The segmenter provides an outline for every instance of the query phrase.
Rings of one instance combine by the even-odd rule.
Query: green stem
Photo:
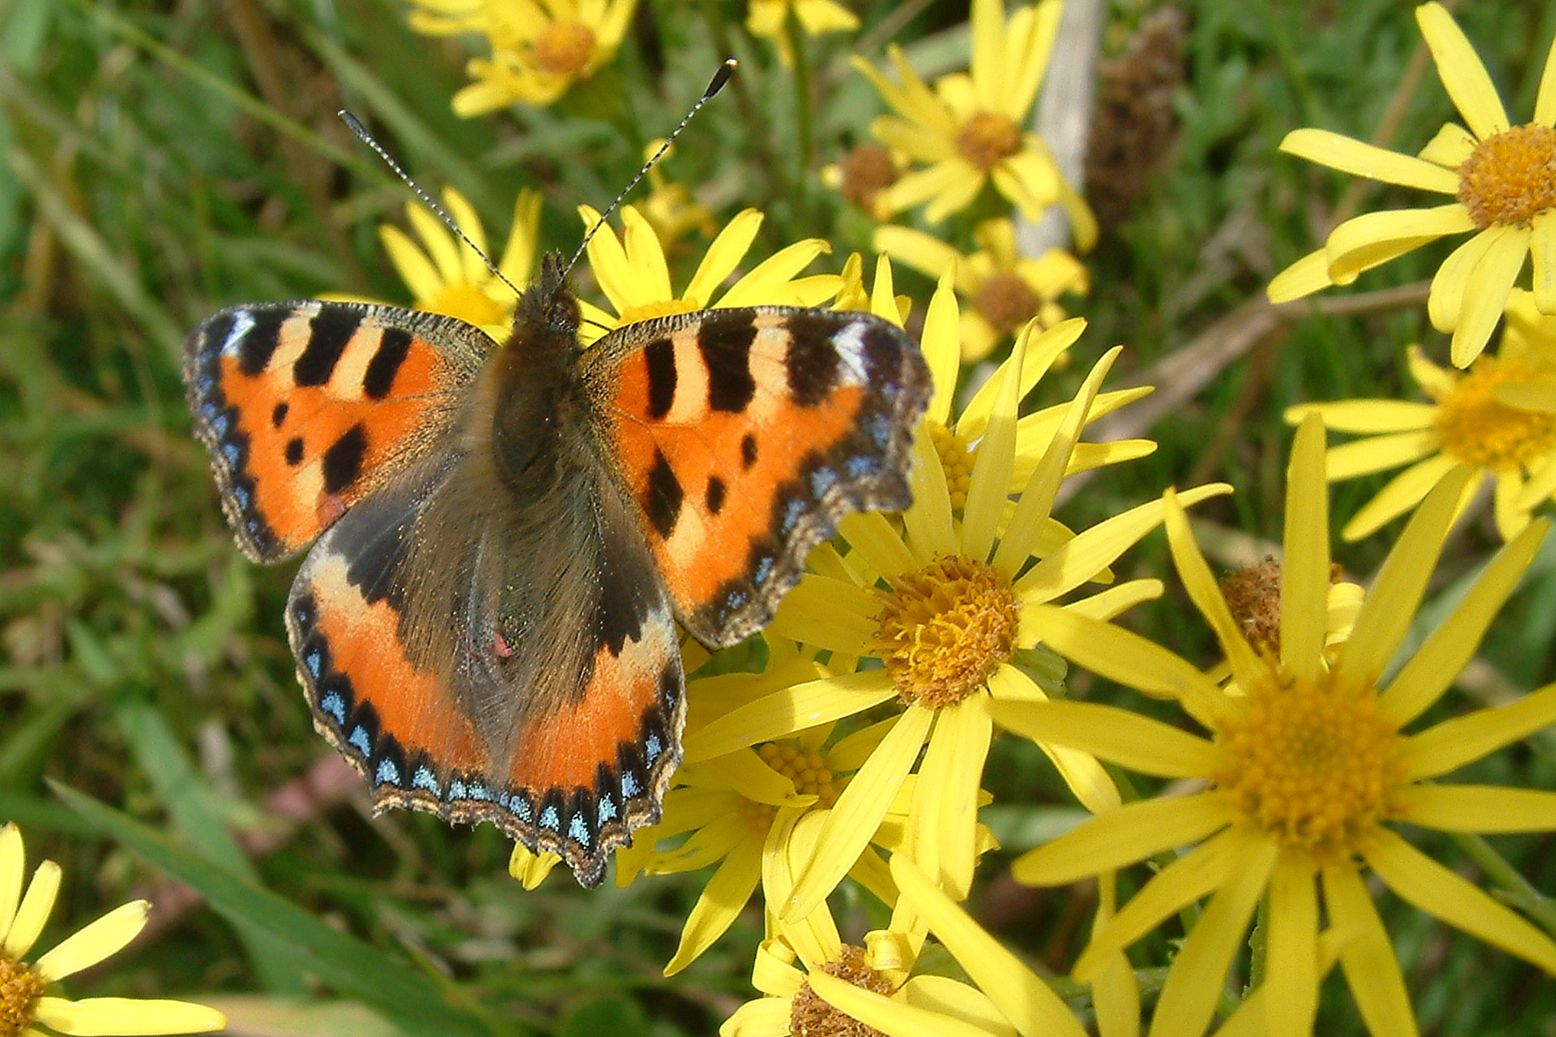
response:
[[[809,59],[805,38],[792,7],[786,16],[784,30],[793,59],[792,75],[795,88],[797,123],[797,133],[800,145],[800,160],[799,179],[802,184],[808,183],[810,174],[814,166],[813,119]]]
[[[1527,914],[1552,935],[1556,937],[1556,900],[1538,891],[1479,834],[1459,833],[1453,836],[1454,840],[1486,874],[1495,886],[1500,899]]]

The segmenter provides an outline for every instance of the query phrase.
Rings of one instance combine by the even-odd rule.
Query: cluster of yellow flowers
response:
[[[958,251],[942,224],[997,197],[1026,219],[1061,205],[1082,248],[1096,239],[1096,223],[1027,122],[1057,34],[1060,0],[1005,11],[999,0],[974,0],[969,69],[926,84],[894,46],[889,78],[860,56],[853,63],[893,111],[823,177],[878,222],[873,284],[856,255],[838,275],[800,276],[826,242],[798,241],[735,279],[763,216],[749,209],[724,226],[684,290],[674,289],[665,252],[678,235],[627,205],[621,238],[602,232],[588,248],[593,273],[615,313],[589,306],[591,333],[661,313],[764,302],[867,309],[900,325],[917,306],[895,293],[888,255],[939,280],[920,321],[935,392],[916,443],[912,506],[900,516],[855,515],[821,548],[765,633],[762,670],[696,677],[709,656],[691,642],[685,760],[659,822],[618,853],[616,880],[712,869],[665,974],[678,973],[715,943],[759,894],[766,935],[752,969],[760,993],[724,1024],[725,1037],[825,1034],[1083,1034],[1073,1009],[963,911],[981,856],[998,844],[979,819],[989,747],[999,732],[1035,742],[1092,819],[1015,860],[1014,878],[1041,887],[1095,878],[1101,891],[1090,944],[1073,967],[1104,1037],[1139,1033],[1141,990],[1124,950],[1176,916],[1195,918],[1154,1003],[1152,1033],[1201,1034],[1211,1027],[1256,908],[1261,946],[1245,996],[1217,1033],[1311,1033],[1321,980],[1338,963],[1371,1033],[1414,1033],[1412,1006],[1366,876],[1427,913],[1556,974],[1556,942],[1521,915],[1410,845],[1399,825],[1461,833],[1556,830],[1556,792],[1446,783],[1444,775],[1556,721],[1556,687],[1407,732],[1448,690],[1532,559],[1549,523],[1531,515],[1556,489],[1556,278],[1550,274],[1556,207],[1547,175],[1556,151],[1556,60],[1546,67],[1533,125],[1511,129],[1486,75],[1451,18],[1435,3],[1417,12],[1442,77],[1472,130],[1449,126],[1415,159],[1311,129],[1290,134],[1284,149],[1354,172],[1458,195],[1449,207],[1352,219],[1270,285],[1277,302],[1319,290],[1444,233],[1477,230],[1434,280],[1429,310],[1461,367],[1473,360],[1506,310],[1501,350],[1463,374],[1433,366],[1413,347],[1409,368],[1434,402],[1352,401],[1295,408],[1283,563],[1218,585],[1192,537],[1185,507],[1232,489],[1222,484],[1172,491],[1077,533],[1052,515],[1066,477],[1150,454],[1151,441],[1081,443],[1087,425],[1150,392],[1102,389],[1117,349],[1098,358],[1073,398],[1028,407],[1046,372],[1067,358],[1085,323],[1066,319],[1058,297],[1088,290],[1087,270],[1068,252],[1023,256],[1009,216],[969,224],[976,251]],[[1110,567],[1140,538],[1164,524],[1181,583],[1218,638],[1225,661],[1207,671],[1111,621],[1165,590],[1155,578],[1115,582]],[[1414,651],[1402,649],[1454,518],[1473,501],[1480,474],[1494,477],[1497,525],[1509,543]],[[1354,540],[1416,509],[1369,588],[1334,581],[1325,482],[1414,462],[1343,529]],[[1182,708],[1203,737],[1121,707],[1063,700],[1069,663]],[[789,65],[800,35],[856,27],[836,4],[753,2],[750,29],[775,40]],[[423,306],[460,289],[503,298],[425,217],[412,216],[443,280],[410,279]],[[880,902],[886,927],[844,937],[828,899],[846,881]],[[1186,784],[1193,792],[1127,801],[1103,763]],[[1160,871],[1122,906],[1113,893],[1116,872],[1152,860]],[[953,955],[970,983],[917,968],[931,936]],[[1009,343],[1009,354],[970,395],[957,387],[962,368]],[[556,861],[515,849],[513,873],[537,885]],[[390,243],[402,271],[429,267],[399,239]],[[1373,437],[1325,450],[1324,426]],[[1534,258],[1533,292],[1512,288],[1526,252]],[[923,228],[884,222],[922,206]]]
[[[1153,1035],[1311,1034],[1323,979],[1337,963],[1371,1034],[1415,1033],[1410,996],[1372,892],[1381,885],[1420,910],[1556,976],[1556,941],[1521,912],[1411,845],[1405,827],[1460,834],[1556,831],[1556,792],[1454,783],[1452,772],[1556,722],[1556,685],[1428,724],[1533,559],[1550,525],[1535,513],[1556,495],[1556,46],[1543,71],[1532,123],[1514,128],[1467,39],[1436,2],[1416,11],[1445,89],[1463,115],[1411,157],[1311,128],[1290,133],[1282,149],[1338,169],[1457,198],[1438,208],[1372,213],[1344,222],[1268,287],[1274,302],[1307,296],[1444,235],[1474,232],[1437,271],[1427,308],[1433,326],[1452,335],[1450,370],[1411,346],[1408,369],[1432,402],[1354,400],[1293,408],[1282,563],[1218,583],[1195,541],[1186,508],[1233,491],[1224,483],[1170,490],[1079,531],[1055,517],[1066,478],[1148,456],[1152,441],[1082,442],[1087,427],[1151,392],[1103,387],[1120,349],[1101,354],[1069,398],[1042,398],[1045,374],[1067,363],[1085,328],[1059,300],[1089,290],[1087,269],[1067,251],[1024,256],[1010,211],[1030,220],[1059,205],[1081,249],[1096,241],[1097,223],[1028,122],[1057,34],[1062,0],[1005,10],[1002,0],[972,0],[968,69],[925,83],[899,48],[888,47],[889,75],[857,55],[853,64],[891,110],[868,127],[873,138],[818,174],[877,222],[873,277],[856,255],[836,273],[805,274],[830,245],[802,239],[748,266],[765,215],[747,208],[721,226],[687,189],[655,170],[648,199],[590,240],[587,261],[605,304],[584,303],[586,338],[660,314],[761,303],[863,309],[901,326],[915,316],[934,391],[915,443],[911,508],[899,515],[857,514],[809,557],[807,573],[764,633],[757,672],[716,665],[691,641],[684,760],[658,822],[617,853],[615,879],[709,871],[665,974],[679,973],[715,944],[758,898],[765,936],[753,955],[753,998],[723,1023],[723,1037],[835,1034],[1081,1036],[1084,1016],[962,908],[996,839],[982,820],[985,769],[996,737],[1034,742],[1089,817],[1014,861],[1012,877],[1034,887],[1096,880],[1098,909],[1068,989],[1104,1037],[1134,1037],[1142,1026],[1142,985],[1126,950],[1176,919],[1187,924],[1149,1013]],[[452,104],[460,116],[554,102],[612,62],[634,13],[635,0],[412,0],[411,25],[428,34],[479,33],[490,44]],[[72,1002],[49,993],[56,981],[124,946],[145,920],[145,903],[126,905],[29,965],[23,960],[51,905],[58,870],[45,862],[21,902],[21,836],[8,826],[0,832],[0,1033],[102,1033],[110,1007],[121,1033],[196,1032],[223,1025],[215,1011],[177,1002]],[[407,207],[415,238],[385,226],[381,240],[417,305],[506,334],[514,301],[508,288],[429,214]],[[1113,621],[1166,591],[1158,578],[1116,580],[1111,566],[1161,526],[1183,589],[1213,631],[1223,659],[1207,670]],[[1409,638],[1451,527],[1489,478],[1503,547],[1422,638]],[[1370,585],[1339,583],[1331,558],[1327,482],[1409,465],[1342,529],[1351,541],[1413,511]],[[833,0],[751,0],[747,28],[799,69],[807,36],[856,30],[857,18]],[[518,284],[534,273],[541,197],[521,191],[499,269]],[[1144,695],[1139,709],[1067,699],[1065,679],[1072,665]],[[700,229],[712,239],[688,280],[673,277],[672,245]],[[938,282],[924,304],[896,293],[889,256]],[[557,860],[515,848],[511,872],[529,888],[541,883]],[[1228,1006],[1228,982],[1259,913],[1246,995]],[[480,248],[487,240],[471,205],[450,189],[445,205]],[[833,894],[846,884],[875,903],[838,921]],[[1144,863],[1154,872],[1121,904],[1115,876]],[[1143,798],[1108,765],[1173,784]],[[966,367],[1009,347],[976,387],[961,384]],[[1325,427],[1366,437],[1326,449]],[[1162,700],[1182,708],[1184,725],[1159,720]],[[1497,353],[1480,355],[1501,322]],[[1528,255],[1531,289],[1516,287]]]

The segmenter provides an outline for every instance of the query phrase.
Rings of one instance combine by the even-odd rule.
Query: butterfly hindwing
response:
[[[274,562],[299,550],[391,474],[426,453],[456,420],[460,402],[479,369],[489,340],[481,331],[454,319],[391,307],[337,302],[303,301],[236,306],[210,317],[185,340],[185,382],[198,436],[208,449],[229,520],[241,549],[255,561]]]
[[[683,625],[701,641],[714,646],[733,643],[767,623],[782,595],[798,581],[808,550],[832,534],[841,516],[858,509],[902,510],[911,502],[905,477],[913,426],[927,404],[931,379],[916,345],[898,328],[869,314],[783,307],[725,308],[673,316],[619,328],[584,354],[584,381],[597,400],[607,442],[628,493],[636,503],[647,541]]]
[[[490,454],[478,447],[419,463],[351,510],[316,543],[293,585],[288,614],[289,633],[317,728],[368,778],[375,807],[413,806],[459,822],[491,821],[531,848],[559,853],[585,885],[598,883],[610,850],[630,839],[631,830],[658,819],[660,797],[679,758],[684,682],[671,610],[627,506],[600,472],[580,472],[566,492],[520,499],[494,481]]]

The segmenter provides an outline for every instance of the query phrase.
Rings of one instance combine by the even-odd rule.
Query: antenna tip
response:
[[[361,137],[365,131],[365,129],[359,120],[348,110],[342,108],[337,111],[337,117],[343,122],[357,135]]]
[[[703,96],[704,100],[712,97],[727,83],[738,67],[738,61],[732,57],[725,60],[710,82]]]

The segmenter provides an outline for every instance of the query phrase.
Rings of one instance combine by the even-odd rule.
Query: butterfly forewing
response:
[[[617,471],[638,510],[646,538],[682,624],[702,642],[716,646],[734,643],[768,622],[780,598],[798,581],[807,552],[835,531],[837,520],[852,510],[903,510],[911,498],[904,478],[914,424],[928,403],[929,373],[916,345],[898,327],[865,313],[774,307],[713,309],[630,325],[613,332],[584,355],[585,381],[597,404],[609,449],[621,460]]]
[[[208,449],[229,522],[243,551],[256,561],[273,562],[298,551],[397,470],[432,450],[450,427],[492,341],[477,329],[451,318],[385,306],[307,301],[232,307],[209,318],[185,341],[185,380],[198,435]]]

